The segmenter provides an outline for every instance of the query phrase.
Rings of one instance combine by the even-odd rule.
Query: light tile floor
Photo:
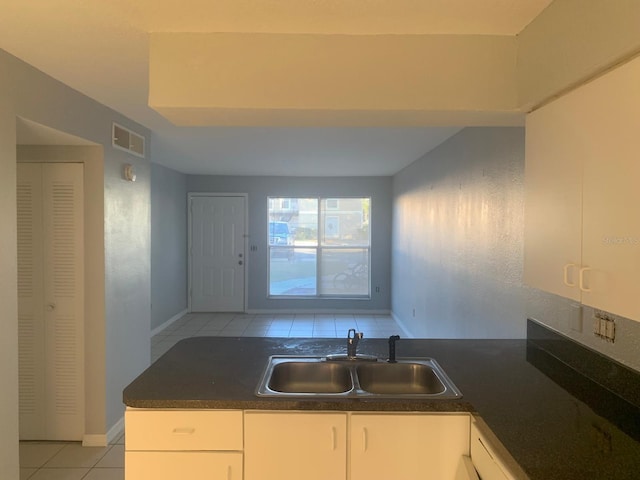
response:
[[[349,329],[354,328],[364,333],[365,338],[382,338],[403,333],[390,315],[334,314],[261,314],[257,315],[216,313],[192,313],[187,314],[153,337],[151,343],[151,362],[155,361],[178,341],[188,337],[197,336],[276,337],[346,338]]]
[[[155,361],[178,341],[193,336],[296,337],[329,338],[346,338],[349,328],[364,332],[365,338],[382,338],[402,332],[390,315],[350,315],[346,314],[264,315],[213,313],[188,313],[151,339],[151,362]],[[118,440],[106,447],[83,447],[78,442],[20,442],[20,480],[124,480],[124,433]]]
[[[124,433],[115,442],[105,447],[83,447],[79,442],[20,442],[20,480],[124,480]]]

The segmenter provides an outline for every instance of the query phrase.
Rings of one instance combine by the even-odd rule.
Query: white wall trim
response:
[[[124,431],[124,416],[122,416],[109,430],[106,435],[108,443],[112,443],[115,439],[116,441]]]
[[[84,447],[104,447],[108,445],[107,436],[106,434],[86,434],[83,436],[82,445]]]
[[[151,338],[164,330],[180,318],[181,318],[188,313],[188,309],[185,309],[173,316],[165,322],[152,330],[150,333]]]
[[[394,312],[391,312],[391,316],[400,328],[404,334],[406,338],[415,338],[415,337],[410,331],[408,328]]]
[[[104,447],[116,440],[117,440],[124,431],[124,415],[109,430],[106,434],[86,434],[83,436],[82,445],[84,447]]]
[[[303,315],[324,314],[343,314],[366,315],[368,314],[373,315],[390,315],[390,310],[352,309],[337,309],[333,308],[321,309],[315,308],[310,310],[300,309],[253,309],[247,310],[247,314],[299,314]]]

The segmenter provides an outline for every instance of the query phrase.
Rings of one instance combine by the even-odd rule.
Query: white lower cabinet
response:
[[[347,414],[340,412],[325,413],[283,412],[245,412],[245,480],[346,480],[347,446]]]
[[[351,480],[369,480],[377,478],[391,478],[395,480],[432,479],[436,480],[454,479],[460,456],[469,454],[469,438],[470,418],[469,414],[388,414],[273,412],[245,412],[245,480],[338,480],[347,478]]]
[[[132,480],[201,480],[243,480],[243,412],[239,410],[235,411],[213,410],[179,410],[135,409],[127,408],[125,415],[125,480]]]
[[[350,434],[350,480],[369,480],[373,478],[387,478],[397,480],[431,479],[435,480],[454,479],[460,457],[469,454],[469,438],[470,418],[469,414],[360,414],[354,413],[351,417]]]
[[[187,410],[127,409],[125,416],[125,480],[301,480],[363,480],[382,479],[405,480],[509,480],[527,478],[483,421],[466,413],[398,413],[295,411]],[[500,459],[507,459],[510,468]]]
[[[125,452],[126,480],[150,479],[157,480],[243,480],[243,454],[239,452],[181,452],[171,451],[139,452]]]

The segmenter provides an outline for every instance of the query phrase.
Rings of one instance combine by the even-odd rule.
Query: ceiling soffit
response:
[[[455,125],[463,124],[481,112],[495,116],[517,112],[516,70],[517,40],[510,36],[412,35],[338,35],[153,33],[150,38],[149,105],[177,125],[201,126],[231,122],[253,124],[271,120],[277,124],[369,125],[430,125],[453,120]]]

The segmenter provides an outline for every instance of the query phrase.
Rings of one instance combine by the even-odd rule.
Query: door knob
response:
[[[241,259],[238,263],[239,265],[243,265],[243,261]]]

